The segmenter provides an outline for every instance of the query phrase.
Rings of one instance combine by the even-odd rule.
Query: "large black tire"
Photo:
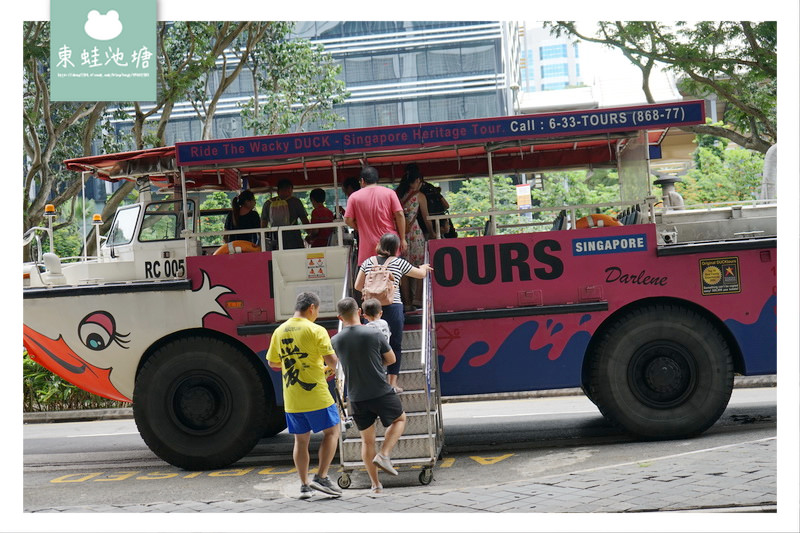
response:
[[[284,410],[276,405],[273,398],[268,398],[267,401],[268,407],[266,411],[265,429],[263,437],[267,438],[275,436],[287,428],[287,424]]]
[[[725,410],[733,388],[733,364],[729,348],[717,328],[706,318],[691,310],[675,305],[652,305],[634,310],[618,319],[603,335],[591,362],[589,381],[590,397],[606,418],[638,437],[648,439],[684,438],[701,433],[713,425]]]
[[[194,336],[172,341],[159,348],[144,364],[136,380],[133,401],[134,417],[141,436],[153,452],[168,463],[189,470],[200,470],[222,468],[238,460],[250,452],[266,430],[267,410],[273,407],[273,401],[266,398],[264,386],[254,362],[233,346],[217,339],[199,336]]]

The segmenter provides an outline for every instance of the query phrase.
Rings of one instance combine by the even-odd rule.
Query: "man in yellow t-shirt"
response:
[[[319,314],[320,301],[316,293],[304,292],[297,296],[294,316],[279,326],[272,335],[267,358],[270,367],[282,372],[284,406],[288,429],[295,439],[293,458],[301,483],[300,499],[310,498],[314,489],[336,497],[341,496],[341,490],[331,482],[327,475],[329,467],[334,457],[338,443],[338,425],[340,421],[337,407],[330,392],[325,378],[324,363],[334,370],[338,361],[331,344],[330,338],[325,328],[314,323]],[[323,439],[319,448],[319,473],[309,482],[308,477],[310,462],[309,445],[311,432],[323,431]]]

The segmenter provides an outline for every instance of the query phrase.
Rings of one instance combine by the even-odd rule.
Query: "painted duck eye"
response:
[[[116,326],[115,321],[112,315],[104,311],[96,311],[86,316],[80,323],[78,329],[78,334],[81,341],[86,347],[92,350],[99,351],[105,349],[113,342],[124,348],[127,348],[121,344],[129,342],[123,339],[129,335],[121,335],[116,332]]]

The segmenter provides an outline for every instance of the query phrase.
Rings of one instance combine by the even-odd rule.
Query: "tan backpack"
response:
[[[375,298],[380,302],[382,306],[393,304],[395,290],[394,275],[389,271],[388,267],[390,263],[394,258],[388,258],[386,262],[382,265],[378,264],[376,255],[372,259],[373,264],[368,272],[366,273],[364,285],[362,289],[363,299]]]

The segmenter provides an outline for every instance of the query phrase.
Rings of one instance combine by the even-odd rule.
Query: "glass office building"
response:
[[[513,114],[512,86],[519,87],[519,26],[516,22],[440,21],[346,21],[296,22],[294,35],[323,45],[325,49],[342,68],[340,76],[351,96],[334,110],[345,120],[336,127],[351,128],[475,118]],[[252,78],[248,69],[244,69],[237,80],[226,92],[214,116],[213,138],[225,138],[250,135],[242,126],[238,107],[252,96]],[[166,134],[166,144],[195,140],[201,137],[202,125],[189,102],[181,102],[173,108]],[[131,122],[117,122],[119,130],[131,129]],[[320,129],[318,124],[306,124],[305,131]]]
[[[455,120],[511,114],[511,100],[508,89],[518,75],[518,45],[516,25],[512,23],[490,22],[389,22],[301,22],[296,25],[296,35],[322,44],[343,67],[342,77],[351,96],[337,111],[345,118],[346,127],[363,127],[421,122]]]
[[[529,92],[557,90],[584,85],[580,67],[580,52],[578,43],[574,42],[566,36],[558,37],[553,36],[538,23],[526,24],[522,31],[523,36],[523,46],[522,91]]]

